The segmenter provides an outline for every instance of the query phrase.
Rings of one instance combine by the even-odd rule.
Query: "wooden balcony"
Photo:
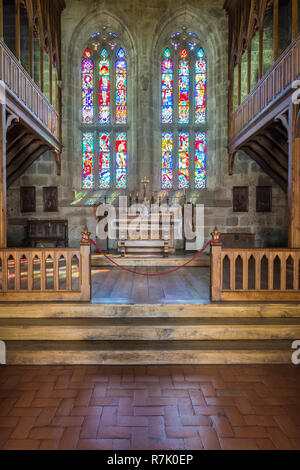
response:
[[[300,35],[298,35],[273,66],[264,76],[235,112],[232,113],[229,120],[229,151],[231,155],[238,150],[242,145],[261,129],[273,122],[276,117],[287,109],[293,92],[292,85],[293,81],[300,77]]]
[[[5,88],[5,96],[7,108],[10,113],[15,116],[42,139],[44,143],[54,150],[59,152],[61,148],[60,125],[60,116],[49,102],[30,76],[13,54],[0,38],[0,80],[2,81],[3,93]]]

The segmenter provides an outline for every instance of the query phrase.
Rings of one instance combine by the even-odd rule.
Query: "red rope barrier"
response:
[[[128,272],[132,274],[148,277],[162,276],[176,272],[181,269],[187,266],[195,260],[213,243],[219,241],[217,240],[211,240],[191,259],[184,264],[166,272],[160,273],[140,273],[129,269],[116,263],[115,261],[103,252],[93,240],[89,239],[89,242],[108,260],[113,264],[122,270]]]

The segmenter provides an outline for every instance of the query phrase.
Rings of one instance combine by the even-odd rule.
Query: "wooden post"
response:
[[[241,102],[241,62],[239,62],[238,67],[238,106],[240,106]]]
[[[274,63],[278,58],[278,34],[279,14],[279,0],[274,0],[273,9],[274,7],[273,22],[273,39],[274,57]]]
[[[264,34],[263,25],[259,30],[259,79],[261,79],[263,75],[263,32]]]
[[[49,55],[49,101],[52,106],[53,102],[52,87],[52,79],[53,81],[52,72],[53,67],[52,64],[52,58],[50,53]]]
[[[20,0],[15,0],[15,47],[16,57],[19,61],[21,57],[21,51],[20,32]]]
[[[3,0],[0,0],[0,37],[3,38]]]
[[[297,36],[298,32],[298,0],[292,0],[292,37],[293,39]]]
[[[40,42],[40,76],[41,74],[40,81],[41,90],[44,94],[44,50],[41,41]]]
[[[30,75],[33,79],[34,75],[34,37],[32,23],[31,21],[29,24],[29,46],[30,64]]]
[[[81,293],[81,301],[91,301],[91,267],[90,256],[91,250],[89,238],[91,234],[86,227],[82,234],[82,238],[80,248],[80,260],[81,274],[80,278],[81,286],[80,285]]]
[[[289,176],[288,189],[289,211],[289,248],[300,248],[300,134],[296,129],[297,111],[297,107],[295,104],[291,103],[289,111]]]
[[[251,88],[251,61],[252,57],[251,56],[252,46],[252,42],[249,42],[247,56],[248,59],[247,64],[247,94],[250,94]]]
[[[220,240],[220,232],[215,228],[214,232],[211,234],[213,242],[211,245],[211,283],[210,287],[211,295],[211,301],[220,301],[221,299],[222,283],[221,285],[222,279],[222,268],[221,259],[222,243]]]
[[[0,108],[1,112],[0,117],[0,154],[1,158],[0,169],[0,248],[7,248],[7,224],[6,201],[6,144],[6,105],[0,102]]]

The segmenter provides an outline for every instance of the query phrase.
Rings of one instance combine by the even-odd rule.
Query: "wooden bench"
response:
[[[26,246],[36,247],[40,242],[40,244],[45,243],[52,244],[56,247],[62,246],[63,247],[68,247],[68,220],[28,220],[27,225],[25,242]]]
[[[159,252],[163,251],[163,256],[168,258],[169,250],[169,240],[120,240],[118,246],[123,258],[126,254],[126,250],[128,250],[132,253],[148,253]]]

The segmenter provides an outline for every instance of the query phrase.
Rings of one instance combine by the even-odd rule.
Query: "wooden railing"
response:
[[[44,95],[24,68],[18,61],[2,40],[0,38],[0,80],[2,80],[11,92],[21,101],[58,141],[60,140],[60,119],[58,114],[53,107],[48,101]]]
[[[218,241],[211,245],[211,297],[212,301],[300,301],[300,249],[223,249],[221,243]]]
[[[300,76],[300,34],[285,51],[278,60],[259,82],[253,90],[241,104],[236,111],[232,113],[230,120],[229,139],[231,140],[261,112],[285,91],[291,84],[295,80]]]
[[[47,248],[19,249],[0,249],[0,301],[43,301],[47,300],[58,301],[89,301],[91,297],[90,250],[90,243],[82,242],[80,249],[69,249],[61,248],[51,249]]]

